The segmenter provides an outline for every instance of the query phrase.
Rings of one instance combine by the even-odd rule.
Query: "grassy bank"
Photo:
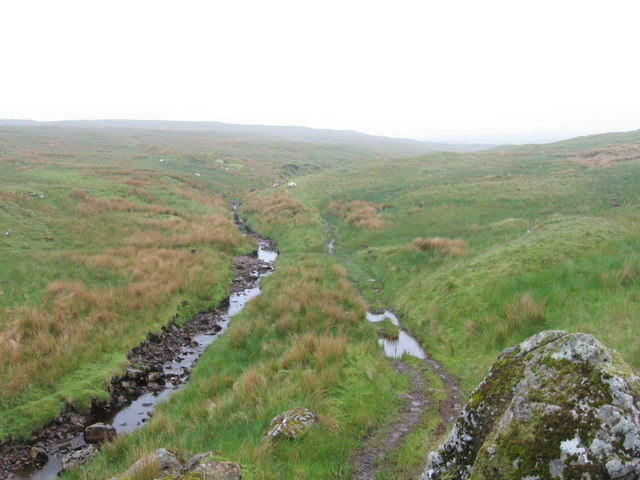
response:
[[[202,190],[179,177],[167,178],[148,172],[135,172],[121,176],[103,175],[100,169],[35,168],[27,173],[1,165],[3,181],[0,221],[9,234],[0,238],[0,257],[3,267],[0,298],[0,380],[3,385],[0,395],[0,440],[25,436],[69,405],[84,410],[94,397],[104,397],[106,381],[126,364],[126,353],[151,331],[156,331],[178,313],[178,321],[188,319],[193,313],[217,304],[225,295],[232,277],[231,258],[239,252],[250,250],[254,246],[235,229],[225,199]]]
[[[296,180],[299,186],[294,195],[304,203],[318,208],[330,226],[328,236],[336,236],[335,252],[370,303],[394,308],[404,315],[404,322],[433,354],[461,379],[468,392],[483,376],[498,352],[539,330],[558,328],[592,333],[608,345],[618,349],[630,363],[640,368],[640,354],[635,338],[638,307],[637,287],[640,244],[639,184],[640,156],[638,131],[622,134],[589,137],[543,146],[529,146],[466,154],[440,153],[397,161],[374,161],[326,171]]]
[[[295,175],[321,171],[337,162],[346,164],[374,155],[393,157],[403,152],[424,151],[425,145],[374,138],[359,138],[357,142],[347,136],[328,139],[314,132],[285,130],[279,138],[261,128],[227,128],[223,126],[133,122],[73,123],[67,124],[0,127],[0,326],[0,383],[0,440],[24,437],[70,405],[83,410],[93,397],[104,397],[107,380],[123,368],[126,353],[151,331],[156,331],[177,313],[181,321],[198,311],[217,304],[225,296],[232,276],[231,257],[254,248],[250,241],[240,235],[231,223],[227,199],[257,187],[262,188]]]

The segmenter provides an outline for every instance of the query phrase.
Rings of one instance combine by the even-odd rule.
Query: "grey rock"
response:
[[[305,408],[298,407],[277,416],[273,419],[264,434],[262,440],[298,439],[305,435],[308,431],[317,421],[317,417],[314,412]]]
[[[542,479],[610,478],[622,480],[640,479],[640,379],[615,351],[605,347],[591,335],[581,334],[571,335],[564,331],[542,332],[503,352],[481,384],[474,390],[445,442],[437,451],[430,454],[421,479],[458,480],[484,480],[501,478]]]
[[[152,472],[162,477],[173,475],[178,475],[183,471],[184,465],[181,459],[174,453],[162,448],[157,450],[153,453],[142,458],[135,462],[124,474],[125,478],[135,477],[143,472],[147,473]]]
[[[48,458],[48,454],[44,448],[37,446],[33,446],[30,451],[30,456],[34,462],[38,465],[43,465],[47,462]]]
[[[147,381],[150,382],[157,382],[161,379],[162,379],[164,375],[163,372],[157,372],[153,371],[155,372],[150,372],[147,376]]]
[[[186,463],[185,470],[192,470],[194,469],[207,458],[219,454],[213,450],[208,452],[200,453],[195,455],[189,459]]]
[[[205,462],[200,464],[193,469],[193,472],[202,475],[205,480],[241,480],[241,469],[238,464],[230,462]]]
[[[99,422],[86,427],[84,434],[85,441],[88,443],[100,443],[106,441],[111,440],[116,437],[116,429],[112,426]]]
[[[141,370],[130,366],[126,368],[125,374],[125,378],[132,380],[138,380],[144,378],[145,374],[142,370]]]
[[[61,460],[62,464],[62,471],[66,471],[72,468],[83,465],[91,459],[98,451],[96,447],[92,445],[86,445],[81,448],[73,451],[63,456]]]

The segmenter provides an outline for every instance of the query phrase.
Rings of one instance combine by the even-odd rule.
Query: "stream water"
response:
[[[366,317],[369,322],[376,323],[381,322],[387,319],[399,329],[399,334],[396,340],[384,338],[379,338],[378,343],[383,347],[387,357],[397,359],[401,358],[404,353],[422,359],[426,359],[427,355],[416,340],[404,330],[400,328],[400,324],[399,320],[395,314],[388,310],[383,311],[385,312],[379,313],[366,312]],[[336,239],[334,235],[326,244],[327,252],[330,255],[334,255],[334,250]],[[329,234],[329,227],[327,227],[324,232]]]
[[[397,340],[382,338],[378,339],[379,344],[383,347],[387,357],[396,359],[401,358],[404,353],[421,359],[425,359],[426,355],[424,351],[416,340],[405,331],[399,328],[399,335]],[[400,328],[400,322],[394,313],[387,310],[380,314],[376,314],[369,312],[366,313],[367,320],[373,323],[377,323],[387,319],[392,322],[395,326]]]
[[[231,318],[240,312],[249,301],[260,294],[261,290],[258,281],[255,285],[230,295],[228,308],[217,323],[220,328],[216,333],[201,333],[193,336],[193,342],[179,350],[176,359],[163,364],[162,369],[165,376],[169,377],[191,371],[200,357],[211,343],[228,328]],[[158,404],[165,401],[174,393],[184,388],[187,384],[188,376],[175,383],[168,382],[159,390],[146,392],[117,411],[108,415],[96,416],[92,417],[92,422],[101,422],[112,425],[118,434],[132,432],[142,427],[152,414]],[[46,464],[40,468],[28,468],[14,473],[14,480],[50,480],[55,478],[62,469],[62,454],[51,453]],[[268,264],[272,268],[278,255],[277,251],[272,248],[269,242],[258,238],[259,247],[257,254],[259,260]],[[78,433],[71,441],[69,447],[72,451],[86,446],[83,433]],[[256,271],[253,276],[257,279],[270,275],[271,270],[260,274]]]

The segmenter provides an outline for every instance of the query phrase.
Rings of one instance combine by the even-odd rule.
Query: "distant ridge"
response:
[[[529,144],[517,145],[506,144],[493,148],[492,151],[541,151],[552,151],[571,151],[588,150],[596,148],[604,148],[616,145],[633,144],[640,143],[640,130],[634,130],[625,132],[612,132],[586,135],[553,142],[538,144],[533,143]]]
[[[350,130],[319,129],[301,126],[280,126],[231,124],[213,121],[190,121],[108,119],[82,120],[48,121],[44,122],[29,120],[0,119],[0,126],[47,126],[81,128],[100,128],[133,129],[170,131],[199,131],[223,134],[242,135],[280,140],[306,142],[328,142],[358,144],[370,144],[374,143],[380,146],[386,145],[393,147],[403,146],[408,149],[408,154],[418,154],[436,151],[467,151],[484,149],[489,146],[477,145],[451,144],[402,138],[396,138],[372,135]]]

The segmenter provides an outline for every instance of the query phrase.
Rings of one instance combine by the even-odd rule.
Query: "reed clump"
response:
[[[407,245],[407,249],[418,251],[434,251],[439,254],[453,257],[462,255],[467,252],[468,246],[465,241],[458,239],[452,239],[441,237],[428,237],[430,238],[416,237],[411,243]]]
[[[365,228],[373,230],[380,230],[386,227],[387,223],[383,220],[380,214],[384,206],[368,201],[356,200],[347,203],[339,201],[334,201],[330,203],[329,210],[335,215],[345,220],[350,225],[356,227]]]

